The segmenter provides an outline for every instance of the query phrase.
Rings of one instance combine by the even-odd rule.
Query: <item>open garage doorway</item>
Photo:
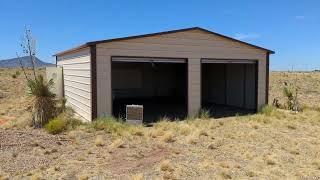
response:
[[[202,59],[202,108],[208,110],[212,116],[217,118],[238,115],[242,115],[256,112],[257,104],[257,61],[251,60],[224,60],[206,59]]]
[[[143,105],[144,111],[144,123],[148,123],[153,122],[161,118],[166,117],[173,119],[177,118],[181,119],[186,117],[187,113],[187,66],[186,59],[151,58],[139,57],[112,57],[112,87],[113,109],[113,114],[115,117],[126,118],[126,105]]]

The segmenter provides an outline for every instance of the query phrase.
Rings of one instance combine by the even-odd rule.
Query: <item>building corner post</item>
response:
[[[96,55],[96,45],[90,45],[90,55],[91,59],[90,63],[91,67],[91,112],[91,119],[94,120],[97,118],[97,76]]]
[[[264,91],[266,91],[265,94],[265,104],[267,105],[269,102],[269,66],[270,62],[269,61],[270,54],[268,51],[266,54],[266,81],[265,79],[266,83],[266,87],[265,85],[266,90]]]
[[[191,58],[193,59],[188,59],[188,83],[188,116],[193,117],[195,117],[198,113],[201,108],[201,59],[199,58]]]

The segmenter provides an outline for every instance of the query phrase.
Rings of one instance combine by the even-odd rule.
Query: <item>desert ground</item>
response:
[[[99,121],[93,124],[80,124],[59,134],[53,135],[42,129],[34,129],[29,126],[31,108],[30,99],[26,94],[25,80],[23,74],[13,77],[17,70],[0,69],[0,179],[136,179],[278,179],[320,179],[320,111],[319,107],[320,95],[320,73],[312,72],[270,72],[270,103],[275,98],[279,99],[280,103],[285,103],[285,98],[282,93],[283,83],[288,82],[294,82],[299,88],[299,100],[303,107],[303,111],[297,112],[269,107],[257,114],[216,119],[204,117],[172,122],[165,120],[155,123],[153,127],[133,126],[111,121]]]

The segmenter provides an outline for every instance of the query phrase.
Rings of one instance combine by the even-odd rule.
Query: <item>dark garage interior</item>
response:
[[[164,117],[173,118],[184,118],[187,114],[187,63],[148,62],[130,62],[112,61],[112,87],[113,109],[113,114],[115,117],[124,118],[126,117],[126,105],[143,105],[144,111],[144,123],[150,123]]]
[[[230,116],[247,114],[256,112],[256,79],[257,81],[256,63],[202,63],[202,108],[208,110],[210,113],[210,115],[216,118]]]

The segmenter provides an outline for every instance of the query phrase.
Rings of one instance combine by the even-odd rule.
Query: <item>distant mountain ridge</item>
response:
[[[19,59],[17,58],[12,58],[10,59],[0,60],[0,68],[13,68],[20,67]],[[30,59],[30,56],[22,56],[24,57],[20,57],[22,63],[24,67],[32,67],[32,63]],[[55,64],[47,63],[42,61],[36,57],[35,60],[35,65],[36,67],[40,67],[55,66]]]

